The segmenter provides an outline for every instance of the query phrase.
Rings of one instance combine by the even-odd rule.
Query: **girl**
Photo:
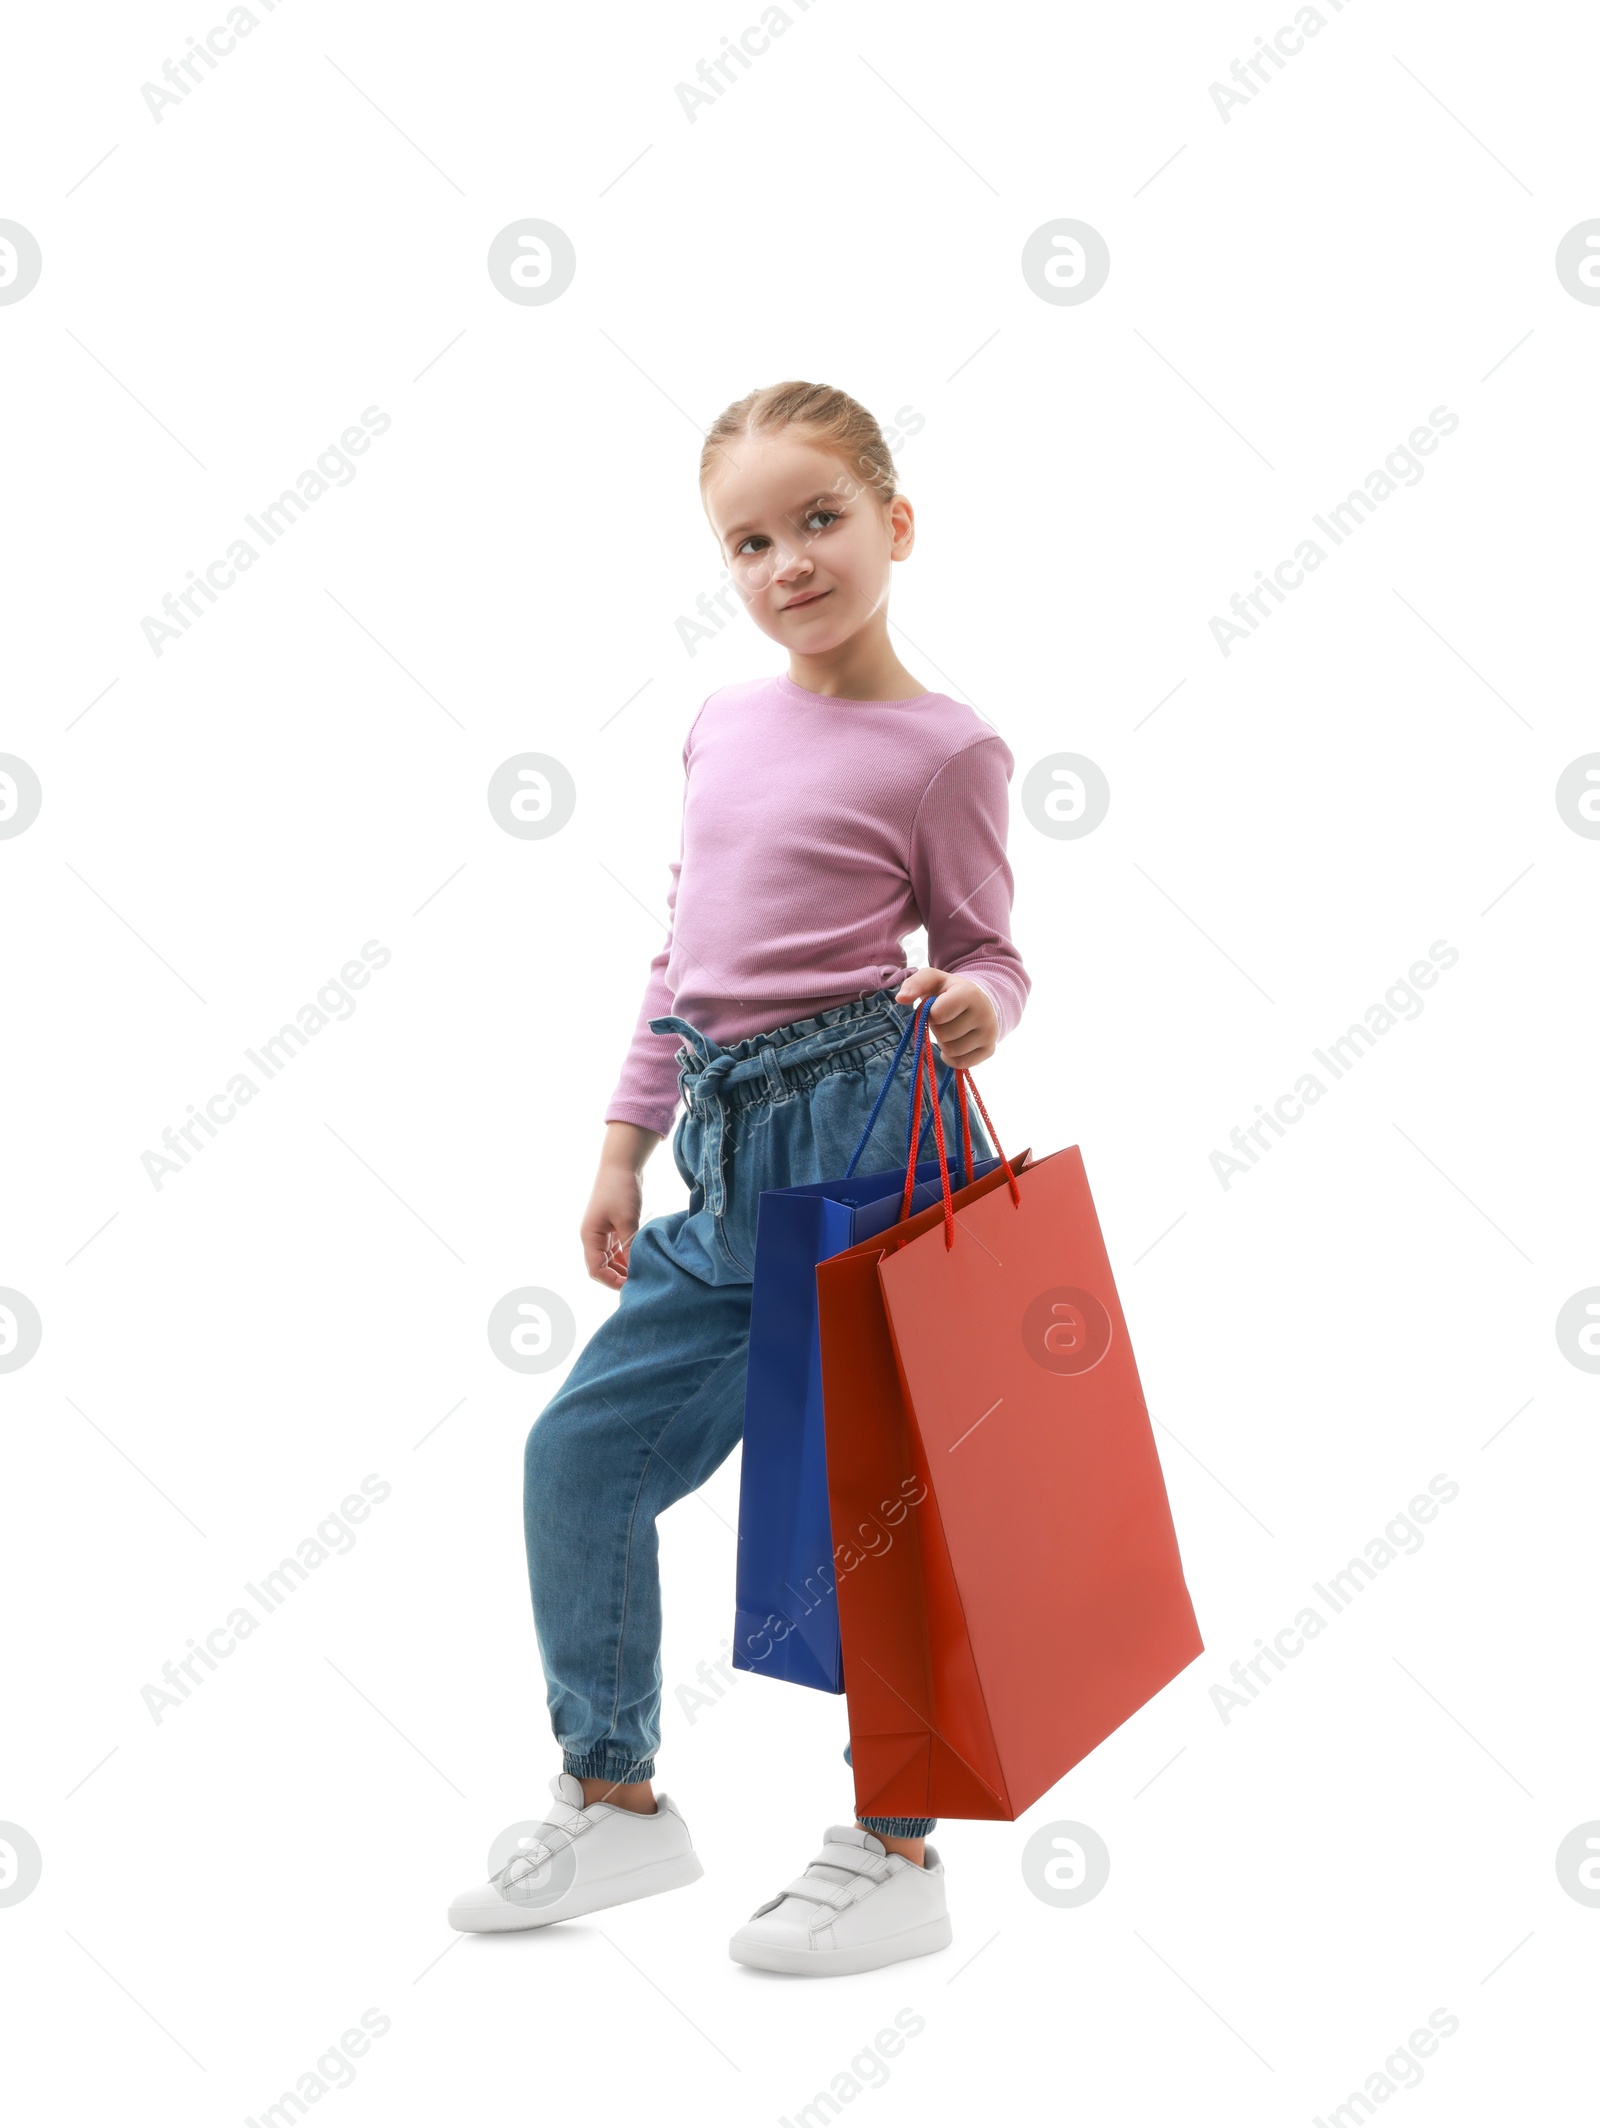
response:
[[[876,420],[848,394],[823,385],[787,381],[730,405],[704,439],[701,498],[728,571],[755,624],[787,652],[788,673],[719,689],[704,701],[687,734],[680,858],[671,868],[670,923],[606,1117],[599,1173],[580,1227],[588,1274],[621,1296],[529,1433],[524,1521],[533,1606],[561,1772],[550,1781],[555,1806],[505,1868],[449,1908],[453,1926],[477,1932],[538,1926],[689,1883],[702,1874],[682,1813],[652,1787],[659,1730],[661,1628],[656,1517],[712,1476],[741,1437],[757,1209],[762,1191],[842,1176],[919,1002],[947,1065],[975,1068],[1018,1023],[1031,984],[1008,934],[1013,882],[1005,851],[1010,750],[969,706],[920,686],[891,648],[886,615],[891,565],[911,555],[915,520]],[[733,1935],[730,1954],[744,1963],[808,1975],[863,1971],[949,1944],[943,1870],[925,1818],[868,1818],[827,1828],[819,1855]],[[914,1043],[905,1047],[857,1167],[861,1173],[903,1168]],[[640,1226],[642,1165],[675,1122],[671,1151],[690,1204]],[[933,965],[911,972],[899,946],[921,922]],[[953,1070],[946,1075],[947,1143],[959,1142]],[[973,1158],[994,1152],[974,1119]]]

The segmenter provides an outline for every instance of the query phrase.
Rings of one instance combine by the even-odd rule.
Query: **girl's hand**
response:
[[[619,1290],[627,1277],[629,1245],[639,1229],[642,1204],[642,1168],[661,1135],[638,1125],[608,1121],[598,1174],[579,1228],[589,1277],[613,1290]]]
[[[999,1038],[998,1016],[987,992],[971,979],[932,968],[923,968],[910,975],[896,994],[896,1002],[909,1003],[932,996],[935,1000],[925,1016],[941,1062],[970,1070],[993,1055]]]
[[[639,1227],[642,1204],[642,1184],[639,1174],[627,1166],[601,1165],[580,1229],[588,1275],[612,1290],[619,1290],[627,1277],[627,1250]]]

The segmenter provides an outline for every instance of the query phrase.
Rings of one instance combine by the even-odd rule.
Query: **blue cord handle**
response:
[[[857,1162],[869,1138],[908,1041],[915,1033],[906,1122],[906,1165],[910,1167],[912,1126],[922,1054],[932,1000],[919,1000],[903,1030],[868,1119],[846,1168],[846,1180],[854,1174]],[[948,1066],[938,1087],[938,1099],[941,1103],[953,1078],[956,1067]],[[956,1163],[962,1175],[962,1188],[970,1178],[966,1174],[964,1146]],[[931,1109],[921,1125],[925,1134],[932,1122]]]
[[[907,1100],[906,1161],[909,1166],[911,1159],[911,1134],[924,1042],[930,1040],[931,998],[917,1028]],[[954,1066],[946,1067],[936,1098],[940,1103],[948,1091],[954,1072]],[[930,1132],[934,1126],[931,1106],[922,1126],[923,1132]],[[965,1172],[964,1162],[958,1162],[962,1176],[961,1187],[970,1179]],[[917,1021],[917,1012],[914,1008],[913,1023]],[[924,1148],[919,1138],[918,1153]]]

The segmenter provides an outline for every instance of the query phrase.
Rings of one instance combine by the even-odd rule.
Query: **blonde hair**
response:
[[[898,494],[896,469],[878,423],[870,411],[842,390],[823,384],[791,380],[754,390],[722,411],[705,435],[700,464],[700,488],[703,497],[708,479],[729,445],[744,436],[771,433],[790,427],[804,428],[819,446],[837,456],[861,485],[875,493],[886,508]]]

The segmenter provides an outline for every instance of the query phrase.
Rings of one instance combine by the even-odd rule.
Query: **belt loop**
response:
[[[769,1045],[761,1053],[766,1076],[774,1105],[788,1100],[791,1096],[791,1090],[784,1076],[775,1047]]]

